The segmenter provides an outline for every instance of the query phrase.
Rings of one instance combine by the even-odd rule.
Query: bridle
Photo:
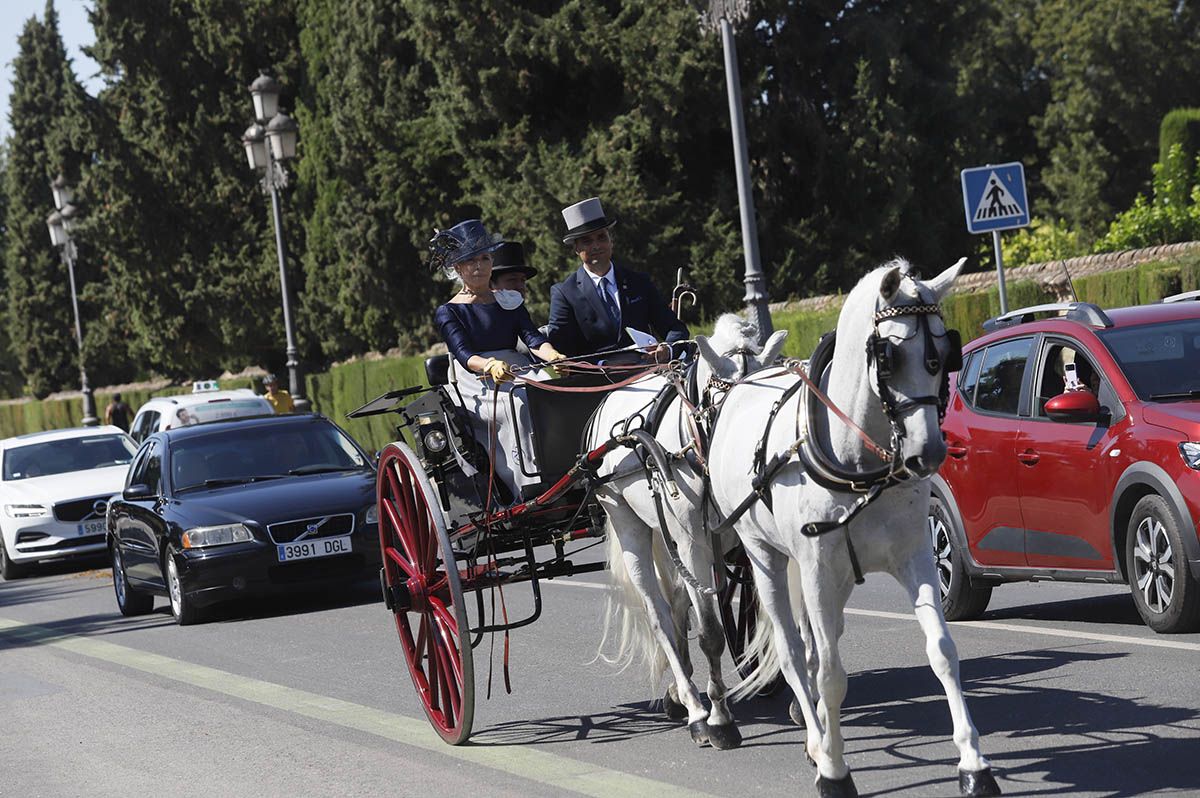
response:
[[[900,420],[903,414],[917,407],[929,405],[937,406],[939,423],[944,420],[949,398],[949,373],[961,369],[962,360],[961,337],[957,330],[948,329],[941,335],[934,335],[928,320],[930,316],[942,317],[940,305],[935,303],[895,305],[875,312],[873,319],[873,331],[867,340],[866,354],[869,367],[874,366],[876,387],[879,398],[893,431],[893,447],[904,437],[904,430]],[[880,322],[905,316],[916,316],[924,347],[923,365],[931,376],[941,371],[941,380],[938,395],[919,396],[898,401],[888,383],[896,373],[902,354],[900,347],[889,336],[879,333]],[[934,338],[946,337],[950,345],[944,360],[938,353]]]

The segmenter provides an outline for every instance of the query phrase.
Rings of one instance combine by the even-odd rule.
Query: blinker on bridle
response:
[[[885,411],[898,437],[903,437],[903,430],[899,423],[899,414],[912,407],[922,405],[937,405],[940,420],[944,417],[949,396],[948,386],[949,372],[960,370],[962,362],[961,337],[957,330],[947,329],[945,333],[950,346],[944,362],[937,352],[935,337],[926,318],[935,315],[941,318],[940,305],[934,303],[891,306],[876,312],[873,318],[874,330],[867,341],[867,359],[875,365],[878,392]],[[883,321],[904,316],[916,316],[923,335],[924,350],[923,365],[930,376],[942,371],[942,380],[938,396],[924,396],[896,402],[886,382],[894,376],[900,354],[899,347],[886,336],[880,335],[878,325]]]

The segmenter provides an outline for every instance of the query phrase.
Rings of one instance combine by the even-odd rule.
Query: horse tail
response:
[[[596,659],[617,667],[619,673],[635,667],[646,674],[651,695],[656,695],[661,678],[668,668],[668,662],[652,630],[645,601],[630,577],[624,558],[624,552],[610,520],[606,520],[606,558],[610,589],[607,593],[602,632]],[[669,561],[659,550],[663,544],[654,536],[654,557],[660,587],[666,597],[671,595],[670,572],[663,567],[671,568]]]
[[[775,641],[774,624],[760,601],[756,608],[756,621],[754,633],[747,642],[742,656],[735,661],[740,672],[747,665],[753,664],[751,671],[730,689],[732,700],[737,701],[758,695],[767,688],[781,675],[782,669],[778,650]],[[803,631],[807,631],[808,620],[805,610],[799,570],[796,562],[789,557],[787,569],[788,594],[793,616]],[[806,641],[811,640],[811,633],[801,635]]]

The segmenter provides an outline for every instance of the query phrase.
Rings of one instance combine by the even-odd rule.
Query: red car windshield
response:
[[[1101,331],[1097,333],[1117,362],[1140,399],[1150,401],[1170,401],[1200,398],[1200,318],[1179,321],[1133,326]]]

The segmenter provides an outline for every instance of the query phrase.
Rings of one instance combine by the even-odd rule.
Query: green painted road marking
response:
[[[517,745],[491,746],[486,745],[446,746],[424,721],[314,693],[91,638],[62,633],[45,627],[0,618],[0,649],[10,645],[44,645],[265,706],[363,732],[462,761],[500,771],[555,788],[600,798],[658,796],[704,796],[694,790]]]

